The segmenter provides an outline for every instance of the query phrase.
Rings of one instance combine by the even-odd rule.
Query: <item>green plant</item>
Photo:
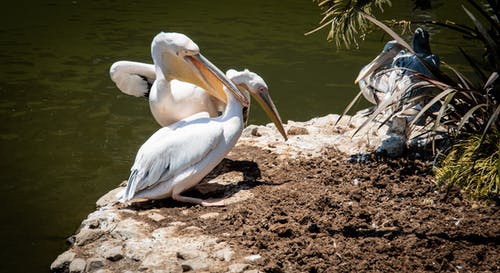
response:
[[[341,47],[342,43],[346,48],[350,48],[353,44],[358,48],[358,39],[366,34],[369,30],[370,26],[365,17],[358,12],[362,11],[367,14],[372,14],[373,8],[377,8],[383,11],[383,5],[391,5],[391,0],[313,0],[322,10],[323,19],[319,22],[320,26],[305,34],[308,35],[326,27],[330,25],[330,31],[328,32],[327,39],[335,42],[337,47]]]
[[[452,146],[449,152],[442,156],[435,169],[435,174],[438,185],[449,187],[456,185],[468,192],[474,197],[494,197],[500,195],[500,131],[494,130],[483,139],[480,134],[462,134],[463,139],[458,140],[456,144]]]

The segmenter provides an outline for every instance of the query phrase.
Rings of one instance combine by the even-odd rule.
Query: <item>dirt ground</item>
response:
[[[276,154],[253,147],[237,146],[213,175],[230,170],[244,170],[245,180],[236,185],[220,190],[219,197],[243,188],[250,189],[254,195],[252,199],[220,208],[183,205],[171,200],[150,202],[141,205],[141,209],[159,207],[170,217],[186,222],[194,221],[181,212],[187,209],[198,214],[215,211],[219,213],[219,217],[205,221],[204,232],[218,237],[222,234],[230,234],[222,239],[243,252],[237,255],[260,254],[263,258],[259,261],[260,270],[266,272],[498,272],[500,268],[500,221],[498,205],[472,202],[454,188],[448,194],[436,191],[431,174],[431,163],[417,160],[373,160],[367,163],[350,163],[346,156],[333,151],[325,151],[321,158],[281,161]],[[198,192],[192,191],[187,195],[202,196]]]

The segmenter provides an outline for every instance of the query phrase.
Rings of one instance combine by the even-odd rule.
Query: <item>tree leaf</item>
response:
[[[411,47],[404,39],[397,34],[390,28],[386,25],[382,23],[382,22],[367,14],[360,10],[358,12],[364,17],[379,27],[392,37],[395,40],[409,51],[414,54],[415,54],[414,50]]]
[[[440,100],[444,97],[451,93],[456,92],[457,92],[457,90],[452,88],[449,88],[437,95],[428,103],[424,106],[411,122],[412,126],[429,108]],[[443,104],[442,108],[444,106]]]
[[[335,125],[337,125],[337,124],[340,120],[351,108],[359,99],[362,94],[362,92],[361,90],[345,109],[336,122]]]
[[[483,107],[487,106],[487,104],[478,104],[469,110],[462,118],[460,122],[457,127],[457,131],[460,131],[465,124],[467,123],[468,119],[472,117],[475,111],[480,108]]]

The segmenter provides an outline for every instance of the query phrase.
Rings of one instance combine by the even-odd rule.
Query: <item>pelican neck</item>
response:
[[[235,116],[242,115],[242,106],[241,104],[232,93],[228,92],[225,88],[224,92],[225,91],[227,97],[227,101],[225,110],[221,117],[222,120],[226,120],[230,118]]]

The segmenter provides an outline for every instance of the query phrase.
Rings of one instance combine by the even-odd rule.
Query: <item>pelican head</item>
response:
[[[402,50],[405,48],[394,40],[390,40],[392,41],[387,42],[382,51],[376,58],[362,69],[355,80],[355,84],[359,82],[360,80],[365,78],[381,67],[388,62],[392,63],[393,58]]]
[[[277,109],[274,104],[269,94],[268,87],[263,78],[247,69],[241,72],[231,69],[226,72],[226,75],[241,89],[239,90],[244,90],[251,94],[253,98],[254,97],[264,110],[268,116],[273,122],[286,141],[287,139],[287,135],[285,131],[279,114]]]
[[[417,28],[414,33],[413,39],[412,42],[412,48],[414,49],[415,53],[419,54],[423,56],[431,55],[431,51],[429,41],[430,36],[429,33],[425,30],[421,28]]]
[[[197,44],[184,34],[176,33],[168,33],[162,32],[155,36],[152,42],[152,56],[156,67],[161,70],[164,77],[168,80],[174,79],[194,84],[202,88],[222,102],[227,103],[227,97],[223,89],[224,85],[240,102],[244,106],[249,104],[247,98],[241,94],[237,88],[219,69],[208,60],[200,54],[200,50]]]

